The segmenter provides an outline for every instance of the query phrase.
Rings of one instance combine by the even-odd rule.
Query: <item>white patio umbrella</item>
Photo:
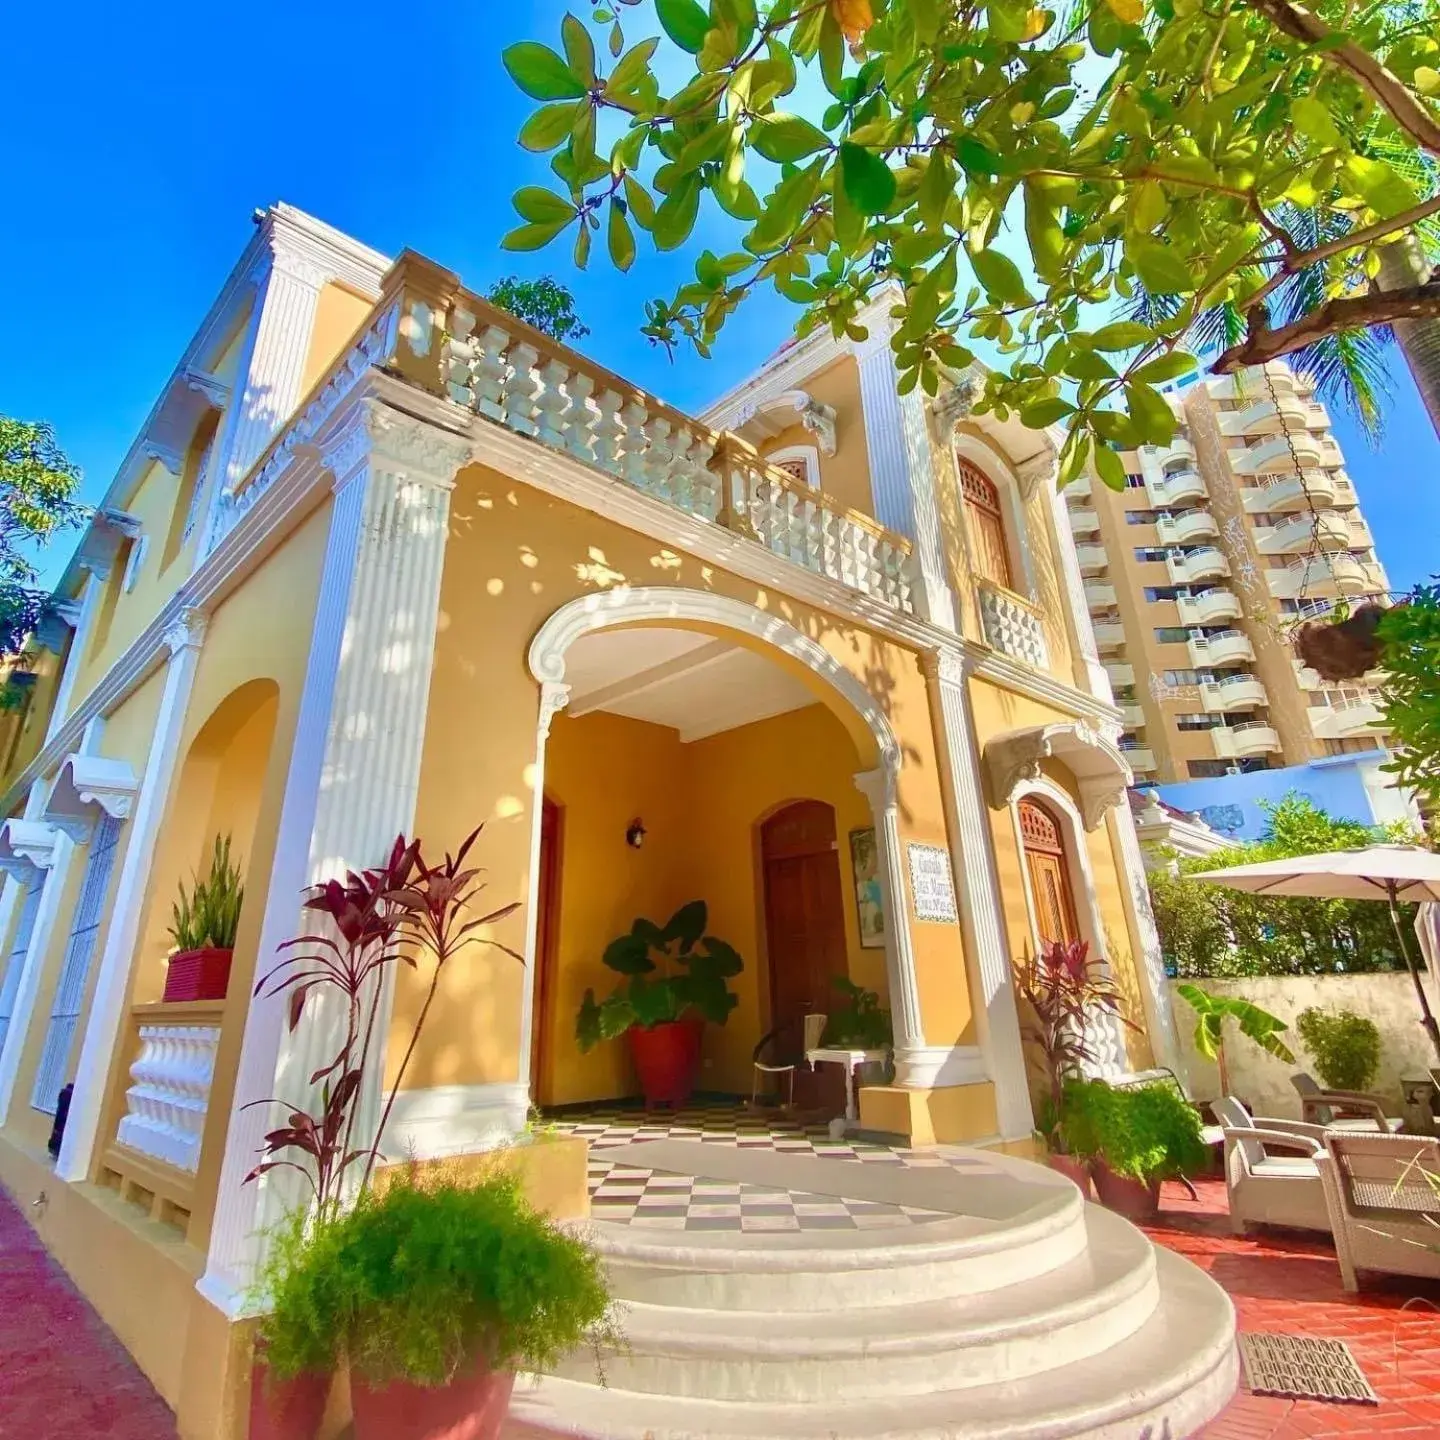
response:
[[[1397,908],[1399,902],[1440,902],[1440,854],[1415,846],[1382,844],[1362,848],[1328,852],[1199,872],[1192,877],[1254,894],[1282,897],[1387,901],[1399,948],[1411,975],[1422,1012],[1422,1023],[1440,1058],[1440,1033],[1410,947],[1406,942]]]

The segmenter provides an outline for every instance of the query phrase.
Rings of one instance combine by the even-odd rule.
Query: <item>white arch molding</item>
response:
[[[1022,859],[1021,871],[1031,943],[1037,951],[1040,943],[1038,920],[1039,912],[1031,881],[1019,811],[1020,801],[1030,795],[1043,801],[1061,822],[1064,857],[1070,886],[1076,902],[1081,938],[1089,943],[1092,958],[1100,958],[1106,975],[1113,978],[1113,969],[1106,951],[1104,922],[1099,909],[1093,871],[1085,839],[1087,826],[1072,797],[1059,785],[1044,775],[1021,781],[1011,793],[1009,809],[1016,842]],[[1104,1078],[1115,1078],[1131,1071],[1118,1017],[1106,1016],[1096,1028],[1094,1070]]]
[[[897,777],[902,763],[902,751],[888,720],[868,689],[823,647],[784,620],[736,599],[680,587],[620,587],[573,600],[553,613],[532,639],[527,658],[531,673],[540,684],[535,761],[531,781],[533,804],[525,946],[526,977],[521,1018],[519,1085],[529,1085],[538,939],[541,817],[546,745],[553,716],[568,703],[570,686],[565,682],[567,650],[579,638],[598,630],[657,621],[694,621],[754,638],[799,661],[828,684],[865,723],[878,753],[879,765],[854,777],[857,786],[870,802],[876,830],[878,859],[890,922],[886,928],[886,962],[894,1031],[897,1084],[929,1087],[937,1068],[924,1039],[898,829]]]

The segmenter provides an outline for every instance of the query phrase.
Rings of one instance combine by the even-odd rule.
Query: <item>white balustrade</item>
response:
[[[189,1024],[157,1021],[138,1025],[140,1051],[130,1070],[132,1083],[126,1091],[126,1113],[119,1123],[115,1138],[121,1145],[192,1175],[198,1170],[205,1119],[221,1032],[219,1024]]]
[[[1048,653],[1040,620],[1034,609],[1021,598],[1004,589],[981,583],[979,590],[979,604],[985,640],[995,649],[1013,658],[1042,669],[1048,666]]]

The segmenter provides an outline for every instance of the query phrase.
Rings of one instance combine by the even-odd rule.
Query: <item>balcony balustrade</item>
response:
[[[1004,588],[983,581],[978,584],[979,606],[985,641],[995,649],[1012,658],[1041,669],[1048,666],[1048,655],[1040,616],[1036,608],[1023,598]]]
[[[1280,751],[1281,747],[1278,735],[1274,728],[1263,722],[1253,721],[1227,727],[1216,727],[1210,731],[1215,755],[1222,759],[1250,758]]]

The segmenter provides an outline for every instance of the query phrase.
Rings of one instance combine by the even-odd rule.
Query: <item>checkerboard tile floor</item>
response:
[[[593,1159],[590,1164],[592,1219],[656,1229],[759,1232],[886,1229],[950,1219],[945,1212],[823,1195],[768,1189],[760,1186],[620,1166]]]

